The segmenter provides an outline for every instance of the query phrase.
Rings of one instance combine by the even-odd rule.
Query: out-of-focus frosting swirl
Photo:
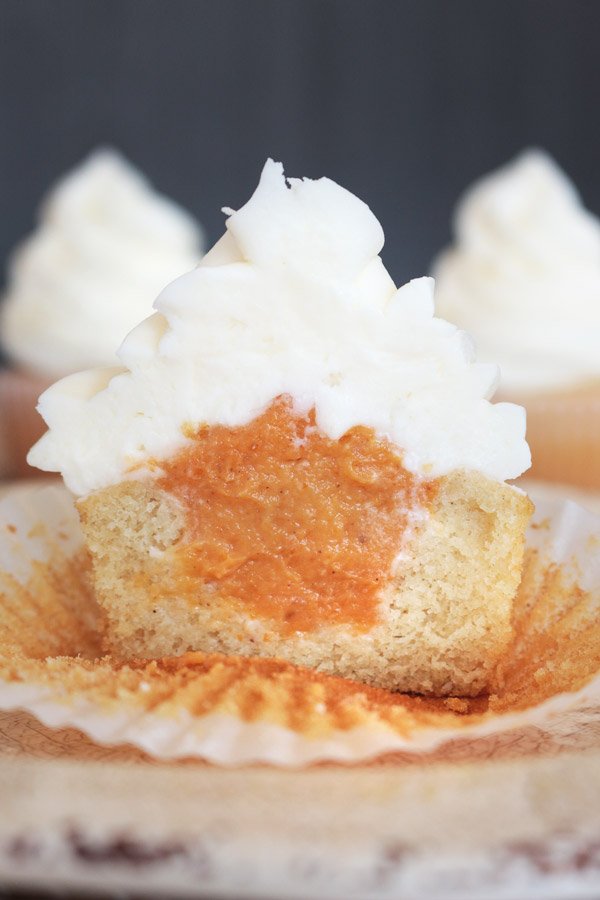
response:
[[[504,168],[474,184],[460,203],[455,217],[455,245],[440,256],[433,268],[436,279],[436,312],[473,334],[480,359],[500,363],[502,392],[528,393],[576,387],[600,378],[600,221],[583,207],[574,186],[549,156],[540,151],[528,151]]]
[[[202,254],[201,230],[193,218],[176,204],[153,191],[146,179],[113,150],[99,150],[57,184],[41,207],[39,228],[14,253],[9,270],[9,285],[1,313],[0,332],[3,344],[11,359],[36,373],[55,377],[90,366],[117,364],[115,349],[126,333],[151,312],[151,305],[158,292],[174,278],[196,266]]]
[[[317,427],[334,440],[356,425],[368,426],[400,447],[407,469],[431,477],[457,469],[477,469],[498,480],[518,476],[529,464],[523,409],[512,404],[489,404],[497,379],[497,367],[475,364],[470,338],[449,323],[433,318],[433,280],[423,277],[397,290],[378,255],[385,241],[380,224],[364,203],[329,179],[285,181],[281,164],[268,161],[253,197],[237,212],[230,212],[226,233],[195,270],[177,279],[158,296],[155,314],[130,333],[118,352],[125,368],[85,372],[60,381],[41,396],[39,409],[51,429],[31,451],[29,461],[42,469],[61,471],[73,492],[81,495],[135,475],[150,458],[162,460],[186,444],[185,427],[204,423],[234,426],[248,423],[280,395],[290,395],[299,414],[315,407]]]

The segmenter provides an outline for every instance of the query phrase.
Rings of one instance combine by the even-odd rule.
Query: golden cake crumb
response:
[[[525,528],[532,508],[527,496],[475,472],[457,472],[434,481],[420,481],[406,471],[396,451],[366,428],[351,429],[340,441],[331,441],[316,432],[313,416],[295,416],[289,403],[282,399],[246,427],[213,426],[200,429],[182,452],[156,465],[158,477],[127,481],[94,493],[77,503],[92,557],[97,596],[106,614],[105,650],[120,658],[171,656],[194,650],[232,655],[273,657],[384,688],[436,695],[476,695],[485,689],[498,659],[511,638],[511,607],[520,578]]]

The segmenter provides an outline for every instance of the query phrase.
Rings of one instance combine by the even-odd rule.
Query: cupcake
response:
[[[87,371],[61,380],[42,395],[39,408],[50,429],[28,455],[32,464],[61,474],[75,495],[93,565],[95,588],[106,617],[105,649],[117,658],[175,656],[190,650],[276,658],[394,690],[475,695],[484,689],[511,635],[511,606],[520,577],[530,500],[504,480],[516,477],[529,465],[524,412],[513,404],[488,402],[498,378],[495,366],[476,364],[470,340],[453,325],[433,317],[433,280],[424,277],[397,289],[378,255],[384,243],[381,225],[363,202],[330,180],[285,180],[282,165],[268,160],[254,195],[237,213],[229,209],[226,232],[195,270],[177,279],[160,293],[153,314],[129,334],[118,350],[121,367]]]
[[[0,340],[12,367],[0,376],[0,414],[4,422],[11,421],[11,434],[3,433],[4,446],[0,446],[0,475],[13,475],[24,468],[26,452],[43,431],[43,423],[34,409],[39,392],[58,377],[92,366],[117,364],[115,350],[123,336],[151,311],[152,301],[163,285],[192,268],[202,256],[202,233],[193,218],[173,202],[155,192],[143,176],[116,152],[102,149],[91,155],[82,165],[59,181],[41,206],[38,229],[15,251],[9,265],[7,290],[0,314]]]
[[[473,334],[479,359],[499,362],[502,375],[500,396],[526,406],[533,476],[600,488],[600,220],[584,209],[573,185],[549,156],[536,150],[524,153],[511,164],[476,183],[458,205],[455,220],[455,242],[435,263],[437,313]]]

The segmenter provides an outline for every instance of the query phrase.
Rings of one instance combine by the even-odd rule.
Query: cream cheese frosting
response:
[[[520,394],[575,388],[600,379],[600,220],[584,209],[573,184],[546,153],[534,150],[525,152],[509,165],[475,183],[458,205],[455,220],[455,244],[434,263],[437,313],[473,334],[480,360],[498,362],[502,372],[502,392]]]
[[[38,229],[15,251],[9,267],[8,287],[1,314],[0,329],[3,346],[12,360],[39,375],[56,377],[90,366],[118,364],[114,351],[125,334],[151,312],[153,299],[169,281],[194,267],[202,256],[202,236],[200,227],[191,216],[173,202],[155,192],[145,178],[119,154],[109,149],[95,152],[83,164],[60,181],[42,204]]]
[[[280,395],[290,395],[299,414],[315,407],[317,427],[333,440],[355,425],[368,426],[400,447],[406,468],[428,477],[460,469],[475,469],[499,481],[517,476],[530,464],[523,409],[512,404],[488,402],[497,384],[497,367],[475,363],[471,340],[454,326],[433,316],[433,280],[423,277],[397,289],[378,255],[384,243],[383,229],[366,204],[329,179],[285,179],[282,164],[268,160],[253,197],[237,213],[227,209],[226,233],[195,269],[166,287],[155,302],[156,313],[130,332],[118,351],[123,367],[89,371],[63,379],[43,394],[38,408],[51,429],[28,454],[30,463],[48,471],[61,471],[70,490],[79,495],[140,475],[149,459],[164,459],[186,444],[185,426],[216,423],[231,426],[247,424]]]

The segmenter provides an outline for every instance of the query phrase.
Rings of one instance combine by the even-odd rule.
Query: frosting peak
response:
[[[497,368],[474,363],[472,344],[456,327],[433,317],[433,281],[421,278],[397,290],[377,254],[384,240],[380,225],[366,205],[330,180],[284,180],[282,165],[268,161],[253,197],[237,212],[229,211],[226,233],[195,270],[170,283],[154,303],[157,312],[130,333],[118,352],[125,369],[87,373],[59,382],[41,397],[39,408],[51,429],[30,453],[31,464],[62,473],[74,493],[83,494],[134,475],[151,458],[164,459],[186,444],[185,429],[202,424],[245,425],[262,412],[277,396],[290,395],[299,414],[314,409],[317,427],[334,441],[355,425],[368,426],[397,445],[409,470],[432,477],[458,468],[477,469],[499,480],[518,476],[529,464],[523,409],[509,404],[489,404],[497,378]]]
[[[245,206],[228,220],[227,228],[242,256],[259,266],[290,267],[314,278],[332,278],[352,281],[381,250],[384,243],[384,235],[380,224],[367,205],[351,193],[326,177],[318,180],[285,178],[282,163],[269,162],[264,168],[258,188]]]
[[[575,187],[552,159],[542,151],[530,150],[502,169],[476,182],[459,203],[455,218],[455,245],[440,256],[434,267],[437,284],[436,304],[439,314],[472,332],[481,358],[500,363],[503,389],[516,392],[539,391],[573,387],[600,377],[600,221],[583,207]]]
[[[173,202],[155,192],[145,178],[114,150],[98,150],[57,184],[41,206],[39,228],[16,251],[9,267],[9,284],[2,311],[1,332],[6,351],[17,362],[42,375],[60,375],[92,365],[106,365],[116,362],[115,349],[125,333],[149,313],[157,292],[172,279],[196,265],[201,256],[201,231],[193,218]]]

